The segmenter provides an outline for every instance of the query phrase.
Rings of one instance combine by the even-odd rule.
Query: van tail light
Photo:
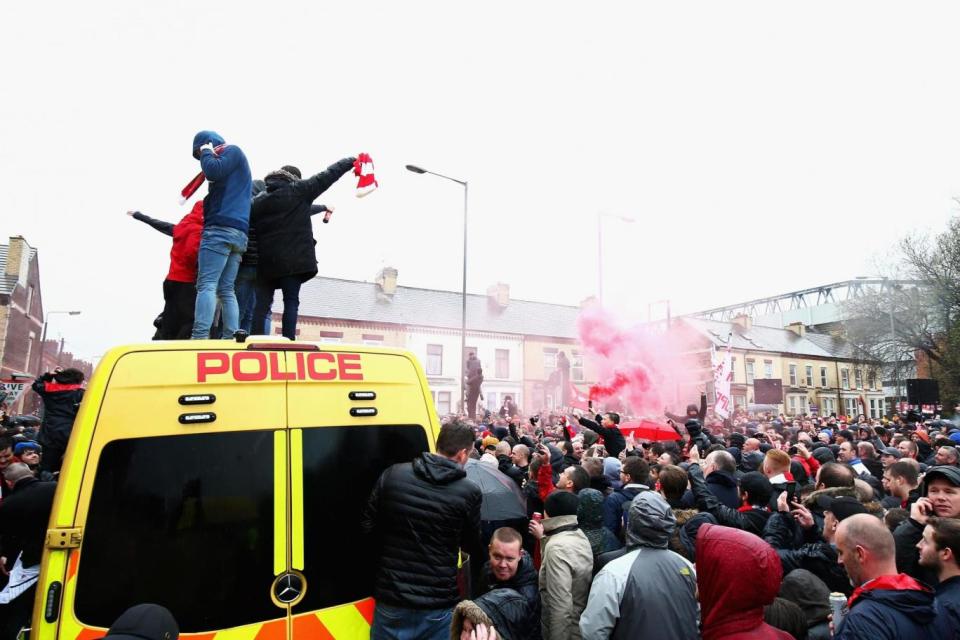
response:
[[[249,344],[245,349],[249,351],[285,351],[304,352],[309,351],[314,352],[320,350],[318,345],[293,342],[287,343],[255,343]]]

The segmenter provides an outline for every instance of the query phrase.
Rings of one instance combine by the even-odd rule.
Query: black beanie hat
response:
[[[579,504],[579,500],[577,496],[570,492],[559,490],[554,490],[547,498],[544,505],[545,514],[550,518],[562,516],[577,515]]]
[[[290,165],[285,165],[280,169],[294,175],[298,179],[302,179],[302,175],[300,171],[297,167]]]

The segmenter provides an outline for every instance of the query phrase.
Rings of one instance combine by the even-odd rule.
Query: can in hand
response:
[[[829,600],[831,608],[834,633],[837,633],[848,611],[847,606],[847,597],[843,594],[838,592],[834,592],[829,595]]]
[[[542,513],[536,512],[535,511],[532,515],[532,519],[537,522],[541,522],[543,520],[543,516]]]

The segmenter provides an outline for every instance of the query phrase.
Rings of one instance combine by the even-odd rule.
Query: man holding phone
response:
[[[896,563],[899,571],[929,584],[936,584],[937,578],[933,571],[919,565],[919,552],[917,548],[928,520],[932,516],[955,519],[960,518],[960,468],[949,466],[934,466],[927,472],[921,485],[920,497],[910,508],[910,517],[899,525],[894,533],[896,548]]]

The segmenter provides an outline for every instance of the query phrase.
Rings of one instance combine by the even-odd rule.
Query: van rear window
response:
[[[305,574],[308,586],[304,600],[293,609],[295,614],[358,600],[372,595],[376,564],[374,554],[359,528],[360,515],[375,483],[384,469],[397,462],[409,462],[429,448],[424,427],[416,426],[323,427],[303,429]]]
[[[210,631],[283,617],[283,612],[268,598],[273,578],[273,430],[153,437],[114,441],[107,444],[100,457],[86,523],[77,580],[76,617],[83,623],[107,628],[128,606],[148,602],[163,604],[173,612],[183,632]]]

